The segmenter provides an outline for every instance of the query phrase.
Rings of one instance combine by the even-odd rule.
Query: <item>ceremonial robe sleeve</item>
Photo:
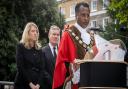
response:
[[[62,85],[63,85],[63,84],[65,80],[66,73],[67,69],[66,71],[65,61],[66,62],[72,63],[76,57],[77,56],[76,53],[76,48],[74,43],[71,37],[70,38],[70,34],[66,31],[65,31],[62,36],[61,41],[59,45],[58,55],[57,56],[55,68],[54,72],[53,83],[53,89],[58,87]]]

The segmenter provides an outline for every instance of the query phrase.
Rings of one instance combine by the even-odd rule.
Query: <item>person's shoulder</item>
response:
[[[48,49],[49,45],[50,44],[46,44],[46,45],[42,47],[42,50],[44,50]]]
[[[73,25],[68,25],[70,24],[64,26],[64,31],[67,31],[75,29],[75,26]]]
[[[70,30],[76,30],[77,28],[76,29],[75,25],[71,25],[70,28]]]
[[[69,27],[65,30],[66,34],[67,32],[71,34],[74,33],[78,33],[79,30],[74,26],[76,25],[72,25],[68,26]]]
[[[74,25],[68,25],[68,27],[64,30],[65,34],[75,32],[78,30]]]
[[[24,48],[24,44],[22,43],[18,43],[17,46],[19,48]]]
[[[69,31],[64,31],[62,35],[62,38],[65,37],[69,36]]]
[[[72,33],[73,31],[74,33],[77,28],[73,25],[68,25],[66,26],[65,26],[62,36],[62,38],[66,38],[70,37],[70,36]]]

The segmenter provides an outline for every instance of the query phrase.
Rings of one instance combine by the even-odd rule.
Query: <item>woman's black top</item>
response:
[[[29,49],[25,48],[23,44],[21,43],[19,44],[18,44],[16,52],[16,58],[17,68],[17,72],[15,80],[15,89],[30,89],[29,87],[29,83],[31,82],[35,84],[39,84],[41,86],[45,78],[43,77],[45,77],[44,73],[45,75],[44,71],[45,72],[44,68],[45,64],[43,59],[42,56],[42,52],[41,48],[40,50],[38,50],[34,48]]]

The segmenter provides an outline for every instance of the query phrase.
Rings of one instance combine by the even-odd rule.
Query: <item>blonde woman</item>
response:
[[[22,38],[20,42],[17,47],[16,54],[17,71],[17,74],[16,75],[14,88],[17,89],[42,89],[41,86],[41,84],[44,80],[44,61],[42,57],[42,52],[41,47],[38,41],[39,36],[39,32],[38,28],[36,24],[32,22],[29,22],[25,27],[24,32],[23,30]]]

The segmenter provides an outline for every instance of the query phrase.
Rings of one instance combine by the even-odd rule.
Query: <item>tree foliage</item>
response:
[[[108,12],[110,16],[113,20],[117,19],[119,23],[119,24],[123,24],[124,25],[128,28],[128,0],[111,0],[110,4],[108,8]]]
[[[5,80],[10,79],[8,78],[12,76],[12,73],[10,73],[15,71],[13,69],[11,70],[12,67],[16,65],[13,65],[15,60],[15,46],[18,40],[17,37],[17,32],[16,28],[18,27],[18,21],[15,19],[16,17],[13,11],[12,12],[13,4],[10,4],[14,2],[9,1],[8,2],[4,0],[2,2],[1,0],[0,7],[0,78],[1,80]]]
[[[105,5],[109,7],[107,7],[107,12],[111,19],[109,24],[105,27],[105,32],[102,32],[101,35],[107,39],[109,40],[114,39],[119,39],[123,40],[127,47],[128,47],[128,0],[108,0],[110,1],[109,5]]]
[[[18,43],[21,38],[22,33],[26,23],[31,21],[36,23],[38,25],[40,32],[40,37],[43,44],[45,39],[47,39],[47,33],[50,26],[54,24],[60,26],[58,27],[62,27],[64,23],[64,18],[62,17],[61,23],[60,20],[60,15],[57,8],[57,4],[56,0],[1,0],[0,3],[0,80],[14,81],[16,70],[15,52],[17,43]]]

